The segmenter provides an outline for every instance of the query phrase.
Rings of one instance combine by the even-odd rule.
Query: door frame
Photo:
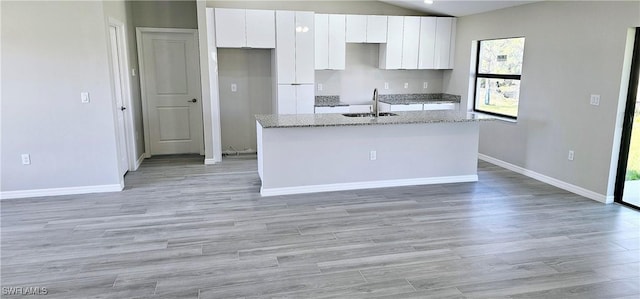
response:
[[[136,35],[139,69],[139,73],[143,118],[143,125],[145,149],[144,156],[147,158],[151,157],[150,147],[151,149],[148,103],[145,81],[144,55],[142,47],[143,33],[188,33],[193,35],[196,49],[199,49],[199,44],[198,29],[167,28],[143,27],[136,27]],[[200,150],[200,154],[204,156],[204,135],[203,140]],[[202,99],[202,86],[199,91],[200,95],[200,99]],[[203,133],[204,131],[204,115],[203,116]],[[197,102],[202,106],[202,101]],[[197,74],[201,76],[199,69]],[[204,114],[204,106],[201,112]],[[197,66],[200,66],[199,61]],[[198,60],[199,58],[199,51],[198,53]]]
[[[111,41],[109,32],[110,28],[115,28],[116,37],[120,42],[115,45],[118,52],[118,61],[121,80],[122,100],[124,105],[128,108],[124,112],[124,132],[119,132],[117,121],[118,108],[115,102],[115,98],[112,99],[113,105],[115,132],[118,134],[124,134],[126,142],[125,147],[127,155],[127,161],[128,171],[136,171],[138,166],[136,154],[134,119],[133,111],[131,81],[128,73],[130,68],[127,52],[126,26],[123,22],[112,17],[108,17],[107,24],[107,40],[109,47],[108,55],[111,57]],[[115,69],[111,62],[114,59],[110,59],[109,66],[110,64],[112,91],[115,91],[113,80]],[[119,164],[120,158],[119,148],[116,148]],[[119,144],[118,137],[116,135],[116,144]]]
[[[634,42],[628,88],[625,106],[621,141],[614,192],[614,202],[619,204],[638,209],[638,207],[623,201],[624,187],[630,147],[632,128],[634,119],[636,98],[638,93],[640,78],[640,27],[635,28]]]

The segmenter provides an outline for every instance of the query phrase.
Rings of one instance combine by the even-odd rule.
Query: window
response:
[[[522,37],[517,38],[497,39],[479,41],[477,55],[475,85],[474,110],[480,112],[516,119],[518,115],[518,110],[520,86],[525,39]]]

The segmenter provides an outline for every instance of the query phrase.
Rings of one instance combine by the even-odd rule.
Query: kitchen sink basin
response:
[[[376,115],[373,113],[345,113],[347,114],[342,114],[343,116],[350,117],[373,117]],[[379,113],[379,116],[397,116],[397,114],[386,112],[383,112]]]

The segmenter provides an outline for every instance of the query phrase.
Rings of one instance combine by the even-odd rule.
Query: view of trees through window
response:
[[[517,119],[520,89],[520,78],[522,70],[522,65],[525,39],[523,37],[515,38],[488,40],[479,41],[477,56],[475,98],[474,110]]]

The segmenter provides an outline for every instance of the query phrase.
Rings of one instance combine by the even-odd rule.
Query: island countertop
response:
[[[388,125],[411,124],[445,123],[491,121],[496,119],[492,117],[474,113],[454,111],[408,111],[406,112],[393,112],[396,116],[381,116],[377,118],[371,117],[348,117],[341,114],[309,114],[287,115],[255,115],[257,122],[264,128],[283,128],[306,127],[358,126],[367,125]]]

